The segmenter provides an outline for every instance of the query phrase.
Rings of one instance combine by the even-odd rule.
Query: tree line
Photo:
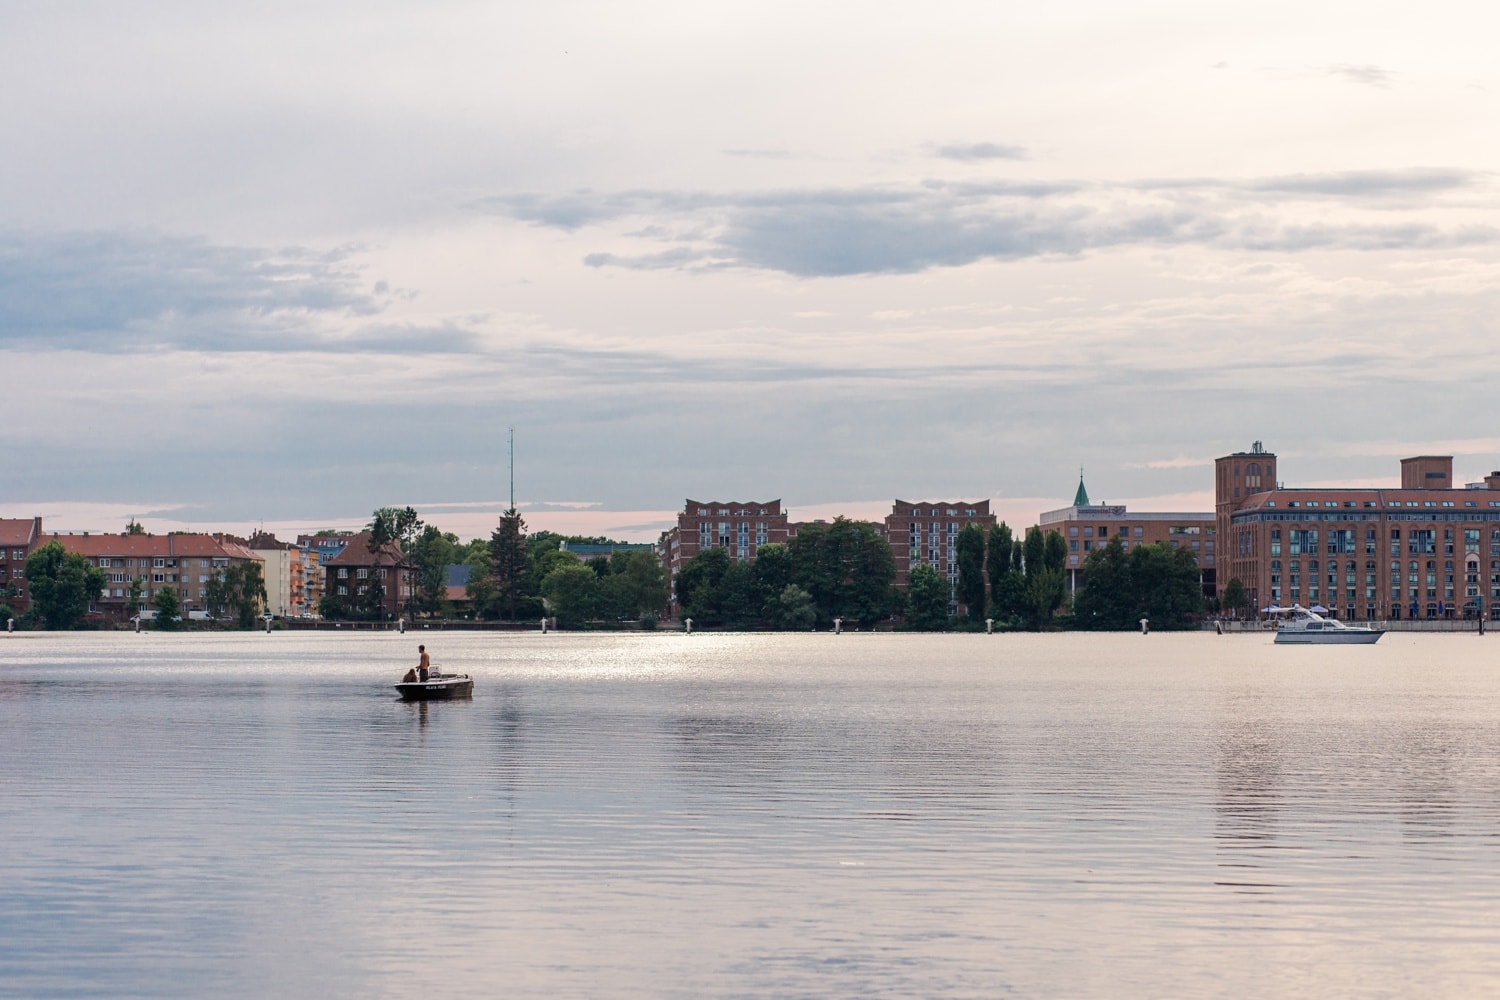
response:
[[[894,552],[874,525],[843,518],[805,525],[788,543],[759,546],[754,562],[734,560],[722,546],[702,550],[689,560],[675,582],[681,615],[704,627],[801,630],[830,626],[835,619],[867,627],[892,619],[912,630],[978,629],[989,619],[1000,629],[1031,628],[1132,629],[1145,617],[1160,629],[1188,627],[1205,611],[1198,569],[1192,552],[1158,543],[1125,549],[1118,536],[1089,554],[1081,567],[1079,591],[1070,609],[1066,570],[1068,546],[1060,534],[1033,526],[1018,540],[1007,524],[965,526],[955,538],[952,580],[927,561],[914,561],[905,591],[896,589]],[[466,595],[476,619],[521,621],[553,616],[565,628],[595,621],[634,620],[651,627],[668,606],[668,579],[654,551],[640,548],[582,561],[562,548],[563,543],[603,543],[608,540],[529,531],[516,510],[505,510],[490,537],[466,542],[423,522],[414,508],[382,507],[366,527],[371,552],[389,551],[415,584],[405,612],[412,616],[450,614],[446,593],[449,566],[469,566]],[[105,574],[88,559],[53,540],[30,555],[25,566],[33,600],[22,622],[63,629],[80,623],[104,589]],[[249,628],[267,602],[259,563],[232,565],[214,575],[204,592],[205,611]],[[325,595],[318,610],[324,617],[351,620],[380,617],[385,588],[374,574],[364,595]],[[175,589],[163,586],[153,596],[159,627],[172,627],[182,611]],[[139,605],[143,580],[131,581],[131,605]],[[16,617],[1,603],[0,616]]]

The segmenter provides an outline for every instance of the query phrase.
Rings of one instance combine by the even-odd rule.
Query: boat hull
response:
[[[403,700],[410,701],[449,700],[472,698],[473,680],[465,674],[456,676],[435,678],[425,681],[404,682],[394,685]]]
[[[1277,631],[1274,642],[1280,644],[1331,644],[1335,645],[1372,644],[1378,641],[1383,635],[1384,631],[1357,629],[1333,629],[1316,632]]]

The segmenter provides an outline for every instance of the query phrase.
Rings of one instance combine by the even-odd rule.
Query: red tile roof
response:
[[[341,566],[396,566],[403,560],[398,546],[393,543],[388,544],[378,553],[371,552],[369,546],[371,532],[364,531],[350,538],[348,543],[336,556],[323,562],[324,567]]]
[[[211,536],[202,534],[174,533],[166,535],[142,534],[66,534],[52,533],[46,540],[57,540],[66,549],[93,558],[103,557],[196,558],[228,558],[236,560],[245,560],[257,558],[242,546],[234,543],[222,544]]]
[[[0,519],[0,547],[26,547],[39,540],[42,533],[41,517],[20,519]]]

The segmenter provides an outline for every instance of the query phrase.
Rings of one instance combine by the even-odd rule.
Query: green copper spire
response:
[[[1080,470],[1080,478],[1078,488],[1073,503],[1075,507],[1089,505],[1090,501],[1084,484],[1082,467]]]

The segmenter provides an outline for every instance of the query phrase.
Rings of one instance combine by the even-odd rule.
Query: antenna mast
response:
[[[514,428],[512,425],[509,429],[509,510],[515,512],[514,473]]]

